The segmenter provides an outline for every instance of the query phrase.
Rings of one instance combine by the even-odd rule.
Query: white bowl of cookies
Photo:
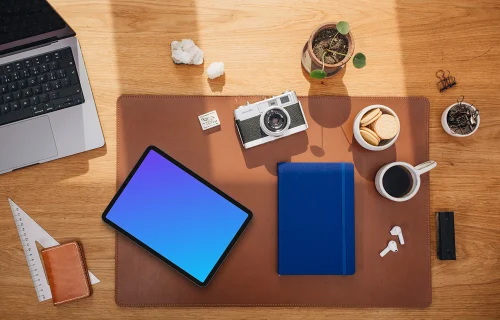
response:
[[[360,111],[354,120],[353,129],[354,137],[360,145],[366,149],[373,151],[381,151],[387,149],[395,143],[400,133],[400,124],[398,116],[393,110],[386,106],[382,105],[371,105]]]

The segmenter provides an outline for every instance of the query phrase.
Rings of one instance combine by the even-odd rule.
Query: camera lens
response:
[[[272,132],[280,132],[284,130],[287,126],[288,122],[288,118],[287,116],[282,110],[278,109],[271,109],[266,112],[264,118],[264,124],[267,129]]]

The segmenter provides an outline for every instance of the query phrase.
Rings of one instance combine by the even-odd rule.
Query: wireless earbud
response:
[[[397,243],[394,241],[390,241],[387,246],[380,254],[381,257],[383,257],[390,251],[394,252],[398,252]]]
[[[400,244],[403,245],[405,244],[402,232],[402,230],[399,226],[395,226],[391,229],[390,234],[394,236],[396,236],[397,235],[399,239]]]

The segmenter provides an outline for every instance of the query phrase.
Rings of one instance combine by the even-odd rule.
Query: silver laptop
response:
[[[75,37],[75,33],[50,5],[44,0],[0,0],[0,174],[36,164],[46,162],[93,149],[102,147],[105,143],[79,43]]]

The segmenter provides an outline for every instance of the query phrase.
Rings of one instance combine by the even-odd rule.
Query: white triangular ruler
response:
[[[24,252],[39,302],[41,302],[52,298],[50,287],[48,283],[39,253],[36,246],[37,241],[42,247],[46,248],[55,246],[60,244],[51,236],[27,214],[9,198],[10,205]],[[89,276],[91,284],[95,284],[101,282],[89,271]]]

